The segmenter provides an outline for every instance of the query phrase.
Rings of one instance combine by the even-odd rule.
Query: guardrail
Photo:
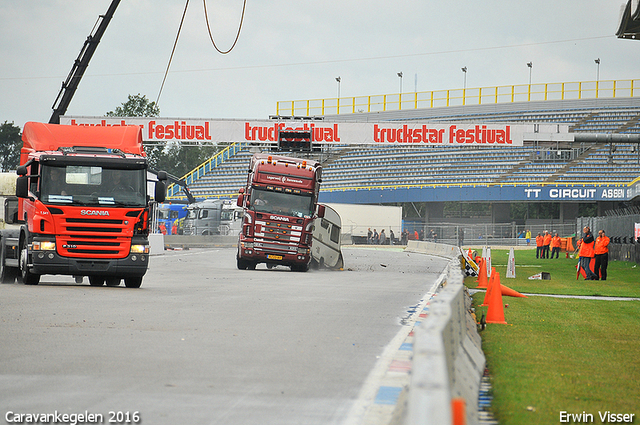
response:
[[[629,80],[608,80],[530,84],[482,87],[388,94],[304,100],[278,101],[276,107],[276,115],[309,116],[369,112],[377,112],[412,109],[472,105],[477,105],[534,101],[636,97],[640,95],[640,78]]]
[[[471,298],[464,292],[463,277],[459,258],[460,252],[457,247],[427,242],[410,241],[407,250],[451,258],[440,289],[430,302],[429,314],[414,330],[413,358],[411,379],[404,418],[404,425],[447,425],[453,423],[453,403],[461,399],[465,402],[466,423],[470,425],[478,424],[478,399],[481,381],[485,366],[485,357],[481,347],[481,339],[477,331],[477,325],[469,313]]]

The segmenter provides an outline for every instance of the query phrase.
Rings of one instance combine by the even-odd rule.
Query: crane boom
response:
[[[121,0],[113,0],[105,15],[100,15],[98,21],[100,22],[94,27],[94,31],[87,37],[78,57],[75,61],[67,78],[63,83],[60,91],[52,107],[54,111],[48,123],[55,124],[60,124],[60,116],[65,114],[92,56],[96,49],[114,13]]]

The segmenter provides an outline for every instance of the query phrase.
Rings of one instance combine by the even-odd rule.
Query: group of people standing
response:
[[[538,233],[536,237],[536,258],[555,258],[559,258],[559,254],[561,247],[561,239],[556,231],[555,236],[552,236],[551,233],[545,230],[544,234]]]
[[[579,260],[579,265],[585,272],[586,280],[607,280],[608,255],[608,247],[610,240],[606,235],[604,230],[599,230],[597,238],[594,238],[589,227],[585,226],[583,230],[583,237],[577,241]],[[593,271],[591,268],[591,263],[593,259]]]
[[[388,244],[392,245],[396,243],[395,234],[391,229],[388,237],[385,233],[385,230],[383,229],[378,233],[377,229],[372,230],[368,227],[367,238],[367,243],[370,244],[382,244],[380,245]]]

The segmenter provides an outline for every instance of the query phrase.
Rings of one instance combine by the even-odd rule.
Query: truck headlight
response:
[[[151,246],[147,245],[135,244],[137,245],[131,245],[130,253],[141,254],[148,254],[150,251],[150,247]]]
[[[32,245],[32,249],[35,251],[52,251],[56,249],[55,241],[33,241]]]

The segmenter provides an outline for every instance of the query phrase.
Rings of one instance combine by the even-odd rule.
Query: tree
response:
[[[168,142],[164,141],[159,144],[150,145],[146,145],[145,149],[150,165],[157,170],[164,170],[176,176],[181,177],[205,161],[218,151],[216,147],[207,145],[189,146],[184,146],[174,142]],[[156,103],[150,101],[144,95],[138,94],[128,96],[128,101],[124,103],[113,111],[108,112],[105,116],[114,117],[154,117],[159,116],[160,110]]]
[[[15,170],[19,164],[20,156],[20,152],[22,144],[20,127],[14,125],[13,122],[10,123],[6,121],[0,126],[0,169],[3,171]]]
[[[160,110],[156,103],[148,100],[145,95],[138,94],[136,95],[128,95],[128,101],[124,103],[113,111],[107,112],[105,116],[114,117],[154,117],[159,116]]]

